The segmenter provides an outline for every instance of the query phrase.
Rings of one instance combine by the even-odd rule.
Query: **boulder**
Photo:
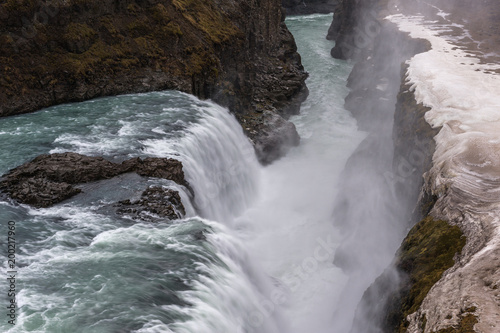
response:
[[[115,206],[116,208],[116,213],[120,215],[125,215],[135,219],[146,221],[153,221],[166,218],[170,220],[181,218],[185,215],[185,209],[182,203],[178,191],[158,186],[152,186],[145,190],[142,194],[139,200],[126,200],[118,202]]]

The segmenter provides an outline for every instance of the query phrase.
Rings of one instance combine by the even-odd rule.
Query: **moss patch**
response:
[[[180,11],[187,20],[197,28],[205,32],[213,43],[221,43],[230,39],[240,33],[240,30],[226,17],[217,8],[211,1],[189,0],[173,0],[172,3],[178,11]]]
[[[12,12],[20,12],[25,13],[29,12],[35,8],[37,1],[35,0],[6,0],[4,4],[2,4],[7,11]]]
[[[464,313],[461,316],[460,322],[459,322],[458,326],[456,326],[440,330],[433,333],[475,333],[474,329],[474,325],[478,322],[477,317],[473,314],[476,310],[475,306],[470,308],[466,309]]]
[[[66,43],[66,46],[69,51],[73,53],[80,53],[84,52],[90,48],[95,41],[97,37],[97,32],[85,24],[75,23],[70,23],[66,28],[66,32],[63,37],[63,39]]]
[[[396,332],[406,332],[408,323],[406,317],[418,310],[424,299],[433,285],[437,283],[441,278],[443,273],[454,265],[454,257],[456,253],[460,253],[462,249],[466,244],[466,240],[461,231],[457,226],[451,226],[447,222],[439,220],[434,220],[432,217],[428,216],[413,227],[404,241],[399,251],[398,262],[397,267],[405,274],[407,278],[400,295],[399,314],[392,318],[397,319]]]

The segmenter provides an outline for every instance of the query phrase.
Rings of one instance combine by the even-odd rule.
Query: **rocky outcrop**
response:
[[[138,200],[132,200],[128,199],[119,202],[115,205],[117,214],[127,216],[133,219],[147,221],[151,222],[160,219],[166,218],[170,220],[181,218],[186,214],[185,210],[178,192],[174,190],[157,186],[151,186],[143,192]]]
[[[360,0],[356,1],[348,0],[342,0],[335,11],[333,22],[328,31],[327,39],[337,41],[331,52],[332,56],[339,59],[359,59],[359,53],[367,48],[369,43],[378,35],[379,31],[380,23],[378,19],[381,0]]]
[[[81,192],[75,185],[111,178],[129,172],[135,172],[142,176],[168,179],[188,188],[190,187],[185,180],[181,162],[173,159],[163,158],[149,158],[143,159],[137,158],[126,160],[120,164],[111,162],[101,157],[91,157],[74,153],[60,153],[62,154],[41,155],[29,162],[9,171],[0,181],[0,189],[18,202],[36,207],[48,207],[67,199]],[[148,197],[155,193],[146,191],[144,195]],[[180,205],[174,202],[174,207]],[[180,207],[177,211],[183,211]]]
[[[326,14],[334,12],[336,8],[340,1],[338,0],[283,0],[282,4],[286,11],[286,15],[304,15],[317,13]]]
[[[227,107],[237,116],[251,140],[257,145],[266,147],[257,151],[262,161],[268,161],[269,157],[261,155],[266,151],[280,157],[285,151],[282,145],[297,144],[295,128],[285,120],[291,114],[297,114],[300,104],[308,94],[304,82],[307,76],[302,66],[293,37],[286,28],[280,0],[246,1],[236,2],[229,0],[208,1],[164,0],[87,1],[73,0],[68,1],[4,0],[0,2],[0,115],[4,116],[34,111],[54,104],[81,101],[101,96],[169,89],[174,89],[193,94],[201,98],[210,98]],[[270,112],[284,119],[267,125],[265,112]],[[286,134],[282,139],[268,139],[273,131]]]
[[[409,324],[407,317],[417,311],[430,290],[441,278],[444,272],[454,266],[455,260],[465,245],[466,239],[461,230],[456,226],[452,226],[446,221],[435,220],[431,217],[426,217],[411,229],[398,251],[393,266],[398,270],[387,269],[364,294],[359,308],[358,317],[368,318],[374,331],[405,333]],[[425,323],[425,318],[420,319]]]

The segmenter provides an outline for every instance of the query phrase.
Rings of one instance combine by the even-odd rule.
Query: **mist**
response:
[[[332,218],[334,224],[341,232],[341,241],[333,262],[347,274],[348,281],[339,299],[339,305],[334,315],[332,332],[373,333],[384,332],[382,321],[387,304],[387,299],[398,286],[401,275],[392,265],[399,246],[412,225],[421,217],[417,204],[423,180],[422,176],[429,164],[433,149],[432,139],[418,141],[400,128],[407,126],[405,116],[397,115],[396,108],[401,113],[405,106],[398,98],[405,73],[405,62],[417,53],[425,51],[430,46],[424,41],[410,39],[406,34],[399,32],[396,26],[388,21],[378,20],[378,12],[374,9],[366,9],[356,29],[357,34],[349,39],[353,44],[343,46],[352,52],[356,61],[348,81],[350,92],[346,99],[346,108],[351,111],[357,120],[359,128],[368,132],[367,136],[348,160],[339,185]]]

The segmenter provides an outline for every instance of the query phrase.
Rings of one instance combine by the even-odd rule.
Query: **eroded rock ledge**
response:
[[[189,185],[185,180],[181,162],[167,158],[148,158],[144,159],[136,158],[127,160],[119,164],[111,162],[101,157],[92,157],[74,153],[59,153],[48,155],[40,155],[33,160],[9,171],[0,181],[0,189],[19,203],[27,204],[38,208],[51,206],[82,192],[75,185],[112,178],[125,173],[134,172],[141,176],[161,178],[171,180],[189,189]],[[179,217],[177,213],[185,214],[179,195],[176,191],[159,188],[150,188],[143,193],[141,199],[133,202],[127,201],[121,202],[123,213],[132,213],[139,214],[141,210],[147,210],[157,215],[174,218]],[[146,202],[151,199],[150,205]]]
[[[0,0],[0,116],[30,112],[56,104],[81,101],[101,96],[169,89],[174,89],[193,94],[203,99],[209,98],[229,108],[237,117],[249,137],[254,143],[261,161],[266,163],[284,154],[288,145],[297,145],[299,140],[294,126],[285,120],[289,115],[297,113],[308,92],[304,82],[307,76],[302,66],[293,37],[285,26],[280,0],[252,0],[235,2],[231,0],[128,0],[120,1],[72,0],[68,1]]]

